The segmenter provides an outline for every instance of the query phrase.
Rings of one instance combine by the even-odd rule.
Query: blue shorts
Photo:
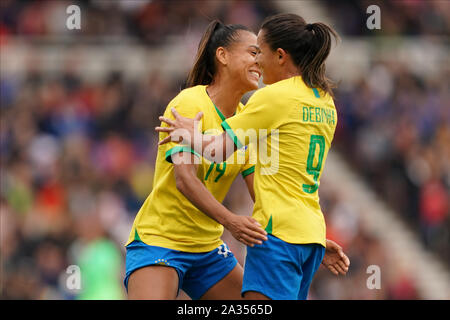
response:
[[[244,268],[244,273],[242,295],[248,291],[255,291],[263,294],[269,298],[275,300],[306,300],[309,288],[314,275],[321,263],[326,249],[321,244],[290,244],[274,236],[269,234],[268,239],[261,244],[253,247],[247,247],[247,253]]]
[[[186,252],[148,245],[140,241],[134,241],[126,246],[127,251],[126,256],[126,272],[124,282],[125,287],[128,291],[128,280],[132,272],[143,267],[153,265],[165,265],[173,268],[177,271],[179,278],[179,283],[178,290],[180,288],[190,296],[194,300],[201,298],[211,287],[224,278],[227,274],[233,270],[237,263],[236,259],[225,243],[210,252],[194,253]]]

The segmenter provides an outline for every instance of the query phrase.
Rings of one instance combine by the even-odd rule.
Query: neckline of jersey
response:
[[[220,110],[214,103],[209,95],[207,91],[207,86],[205,86],[205,92],[209,99],[213,105],[217,113],[222,121],[225,121],[227,119]],[[232,115],[234,116],[236,113],[236,112]]]

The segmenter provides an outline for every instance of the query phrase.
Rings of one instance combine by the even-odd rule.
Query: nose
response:
[[[255,62],[255,64],[260,71],[261,68],[258,60],[256,57]]]
[[[255,62],[259,67],[259,65],[260,57],[259,59],[260,56],[258,52],[255,56]]]

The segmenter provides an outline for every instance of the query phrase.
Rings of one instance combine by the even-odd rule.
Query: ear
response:
[[[278,48],[276,52],[276,53],[278,57],[278,62],[281,66],[282,65],[287,61],[287,53],[284,49],[280,48]]]
[[[227,64],[227,60],[228,56],[227,55],[227,51],[222,47],[218,47],[216,50],[216,59],[217,59],[219,63],[223,64],[225,67]]]

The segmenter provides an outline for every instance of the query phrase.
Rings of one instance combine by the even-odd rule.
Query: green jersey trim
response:
[[[165,157],[166,161],[173,163],[171,158],[174,154],[182,152],[189,152],[199,157],[201,157],[199,154],[189,147],[187,146],[175,146],[166,152]]]
[[[243,146],[236,135],[235,134],[231,128],[226,121],[223,121],[221,125],[224,130],[227,133],[234,143],[236,145],[237,149],[241,149]]]
[[[141,240],[137,231],[137,229],[135,229],[135,233],[134,238],[135,241],[141,241],[142,243],[142,240]]]
[[[243,173],[241,173],[244,178],[250,174],[254,173],[255,169],[255,166],[253,166],[243,171],[241,172]]]
[[[313,91],[316,98],[320,98],[320,96],[319,92],[317,88],[312,88]]]
[[[223,114],[217,107],[213,102],[213,104],[214,106],[216,111],[221,119],[222,121],[226,120],[226,118]]]
[[[220,110],[214,103],[211,98],[210,98],[206,88],[205,86],[205,91],[213,105],[214,105],[216,111],[222,121],[224,121],[226,118]],[[234,115],[237,113],[235,112],[233,115]]]
[[[265,230],[268,234],[272,234],[272,216],[270,216],[270,218],[266,227]]]

